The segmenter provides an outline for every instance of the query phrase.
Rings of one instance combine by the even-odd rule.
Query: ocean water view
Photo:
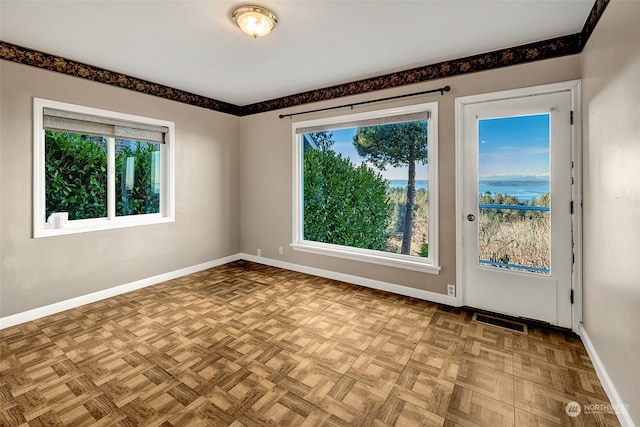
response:
[[[519,178],[497,179],[481,179],[479,182],[479,194],[485,194],[487,191],[493,194],[506,194],[514,196],[521,202],[529,201],[533,197],[537,198],[549,192],[550,188],[548,179],[525,179],[518,177]],[[407,180],[399,180],[389,180],[390,187],[395,188],[402,188],[407,186]],[[421,189],[427,189],[428,185],[428,180],[416,180],[416,190]]]
[[[489,191],[492,194],[507,194],[515,197],[521,202],[529,201],[534,197],[537,199],[550,191],[550,183],[548,177],[514,176],[498,177],[480,178],[479,183],[479,194],[484,194]]]
[[[407,180],[395,179],[391,179],[393,180],[388,180],[389,184],[390,187],[395,188],[402,188],[407,186]],[[416,190],[421,189],[427,189],[428,187],[428,180],[416,180]]]

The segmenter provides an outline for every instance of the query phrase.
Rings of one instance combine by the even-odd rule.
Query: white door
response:
[[[564,327],[572,328],[572,278],[573,258],[572,225],[572,202],[571,91],[559,92],[464,104],[462,114],[462,163],[462,248],[466,305],[509,315],[540,320]]]

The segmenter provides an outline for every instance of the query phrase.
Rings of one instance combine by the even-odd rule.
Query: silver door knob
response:
[[[468,214],[467,216],[467,220],[471,222],[473,222],[475,220],[475,216],[472,214]]]

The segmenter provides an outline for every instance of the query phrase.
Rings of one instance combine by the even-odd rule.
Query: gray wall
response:
[[[0,236],[0,317],[6,316],[160,274],[235,254],[240,251],[239,142],[239,118],[102,84],[0,60]],[[172,223],[36,239],[32,239],[32,100],[33,96],[173,121],[176,125],[176,222]]]
[[[242,118],[240,134],[241,145],[242,251],[254,255],[259,247],[263,256],[300,265],[328,270],[445,294],[447,283],[455,284],[455,176],[454,103],[455,97],[571,80],[579,78],[579,55],[571,56],[461,76],[365,95],[312,104],[298,108],[255,115]],[[430,95],[379,104],[368,108],[384,108],[434,100],[439,102],[439,113],[440,245],[440,262],[442,269],[439,275],[416,272],[366,263],[293,251],[287,246],[292,240],[292,148],[291,119],[279,119],[278,114],[300,111],[415,92],[447,85],[452,86],[452,91],[444,96]],[[302,120],[339,114],[349,114],[349,108],[326,113],[319,113],[302,116],[296,119]],[[285,246],[284,255],[278,255],[278,246]],[[358,111],[367,110],[361,106]]]
[[[636,424],[640,423],[640,171],[640,24],[640,1],[611,1],[582,53],[583,105],[584,131],[583,135],[584,193],[584,222],[583,226],[584,248],[583,309],[584,325],[623,402],[630,405],[629,411]]]

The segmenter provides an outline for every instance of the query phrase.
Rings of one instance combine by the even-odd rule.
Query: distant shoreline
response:
[[[481,185],[501,187],[504,186],[522,186],[526,187],[530,186],[537,187],[542,187],[544,186],[549,187],[549,180],[537,180],[533,181],[523,180],[480,180],[479,183]]]
[[[540,179],[526,179],[526,177],[510,177],[504,180],[496,179],[481,179],[479,182],[479,194],[484,195],[487,191],[493,195],[498,194],[505,194],[515,197],[522,202],[528,201],[535,197],[537,199],[551,191],[548,178]],[[407,185],[407,180],[388,180],[390,188],[405,188]],[[428,189],[428,180],[416,180],[416,190],[423,189]]]

